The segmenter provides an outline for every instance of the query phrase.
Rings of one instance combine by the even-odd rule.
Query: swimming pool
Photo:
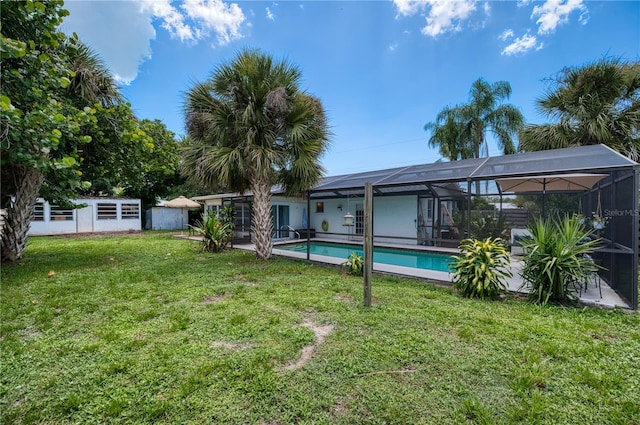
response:
[[[419,251],[415,251],[374,247],[374,262],[392,265],[447,272],[449,271],[449,265],[452,260],[450,255]],[[363,255],[363,250],[362,246],[354,245],[317,242],[310,242],[310,254],[326,256],[338,258],[346,260],[349,255],[354,252],[361,256]],[[284,250],[305,253],[307,248],[306,243],[297,243],[275,246],[273,248]]]

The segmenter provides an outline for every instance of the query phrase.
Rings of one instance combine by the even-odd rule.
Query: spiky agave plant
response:
[[[581,221],[579,217],[564,216],[563,218],[539,219],[528,228],[532,237],[523,239],[521,243],[525,252],[523,269],[521,273],[524,280],[523,286],[530,285],[530,293],[529,298],[536,303],[545,304],[551,299],[560,300],[573,299],[571,287],[584,281],[589,275],[597,271],[598,267],[588,256],[598,247],[599,239],[591,238],[595,230],[586,227]]]
[[[203,251],[210,252],[219,252],[225,249],[227,245],[231,240],[233,230],[231,225],[220,220],[213,211],[209,211],[209,213],[202,216],[202,220],[197,222],[195,226],[191,226],[195,233],[202,237],[201,247]]]

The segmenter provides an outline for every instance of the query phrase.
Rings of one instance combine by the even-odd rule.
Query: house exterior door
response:
[[[273,237],[277,239],[288,238],[290,237],[290,231],[289,227],[290,223],[290,213],[288,205],[273,205],[272,208],[273,233]]]
[[[432,243],[433,235],[434,200],[432,197],[418,197],[418,209],[417,232],[418,245],[427,245]]]

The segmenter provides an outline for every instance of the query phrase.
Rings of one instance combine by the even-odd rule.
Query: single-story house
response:
[[[110,198],[82,198],[71,200],[72,203],[85,206],[78,208],[63,208],[53,205],[41,198],[38,198],[34,207],[29,235],[51,235],[81,233],[102,232],[135,231],[141,231],[141,199]]]
[[[275,240],[314,238],[352,240],[362,240],[364,227],[364,185],[369,181],[373,186],[373,242],[453,248],[464,238],[476,235],[478,211],[474,210],[474,199],[481,197],[497,205],[500,212],[512,214],[503,231],[508,235],[513,228],[523,228],[530,216],[553,214],[553,202],[564,202],[566,195],[571,194],[578,200],[574,213],[581,213],[588,219],[605,215],[608,221],[606,228],[597,232],[604,244],[593,256],[604,268],[599,274],[633,309],[637,309],[639,240],[638,207],[640,165],[602,144],[562,149],[412,166],[327,177],[301,198],[287,198],[277,186],[272,189],[272,212]],[[252,193],[208,195],[192,198],[204,204],[206,210],[217,210],[227,204],[233,205],[236,212],[236,236],[250,242]],[[532,211],[504,208],[515,196],[535,197],[542,210]],[[485,225],[492,222],[483,216]]]

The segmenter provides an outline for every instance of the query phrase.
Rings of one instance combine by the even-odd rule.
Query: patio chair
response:
[[[524,255],[524,250],[521,245],[520,240],[531,237],[531,234],[528,229],[520,228],[511,228],[511,237],[510,241],[511,249],[511,255]]]
[[[587,274],[583,280],[582,284],[580,287],[580,297],[582,294],[582,289],[583,285],[586,292],[590,283],[597,287],[599,291],[600,298],[602,298],[602,290],[601,281],[598,272],[599,267],[593,258],[588,254],[584,254],[583,257],[585,259],[590,263],[589,269]]]

